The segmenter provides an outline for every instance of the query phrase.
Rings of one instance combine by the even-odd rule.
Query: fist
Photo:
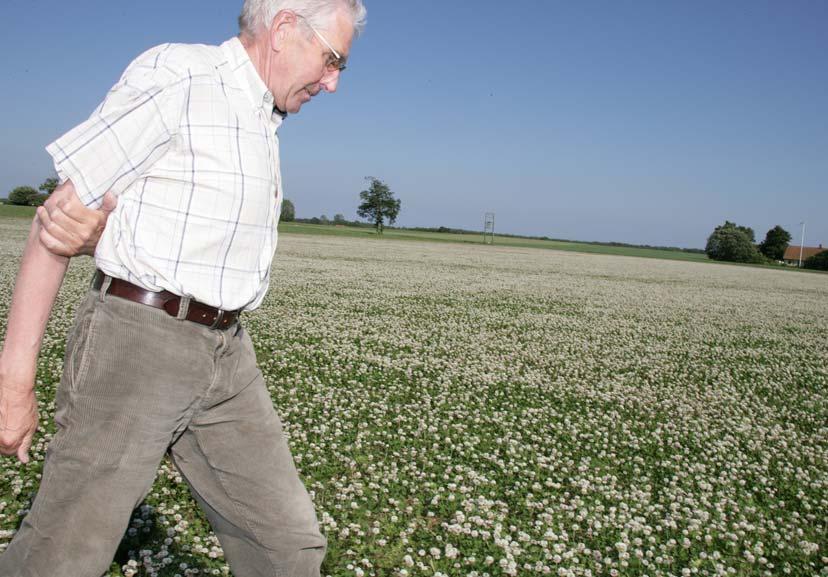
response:
[[[101,208],[97,210],[88,208],[81,202],[71,181],[68,180],[55,189],[43,206],[36,210],[41,229],[39,239],[50,252],[61,256],[70,257],[82,254],[93,255],[109,215],[117,203],[116,198],[108,191],[104,197]]]
[[[19,392],[12,388],[7,388],[4,383],[0,383],[0,454],[7,455],[16,455],[23,464],[30,462],[28,454],[38,422],[37,402],[33,390]]]

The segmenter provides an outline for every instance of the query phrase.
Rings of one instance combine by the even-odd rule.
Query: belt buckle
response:
[[[218,309],[218,313],[214,322],[208,327],[212,330],[218,329],[219,328],[221,323],[224,318],[225,311],[221,309]]]

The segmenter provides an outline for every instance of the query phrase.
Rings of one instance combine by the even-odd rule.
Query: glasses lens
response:
[[[331,54],[326,64],[326,68],[329,72],[340,71],[340,72],[345,70],[346,66],[345,62],[343,60],[332,55]]]

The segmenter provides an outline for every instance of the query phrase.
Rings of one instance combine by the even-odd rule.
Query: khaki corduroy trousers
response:
[[[101,577],[108,569],[134,510],[149,492],[161,460],[167,451],[210,521],[235,577],[273,577],[318,576],[326,545],[310,498],[300,479],[256,361],[253,345],[240,323],[222,331],[170,316],[165,312],[90,289],[68,336],[64,371],[56,400],[56,435],[48,447],[40,487],[32,507],[0,561],[0,577]]]

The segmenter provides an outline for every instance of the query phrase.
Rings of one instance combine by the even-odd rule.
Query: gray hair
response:
[[[365,27],[367,11],[361,0],[244,0],[242,11],[239,17],[239,28],[241,33],[253,36],[260,30],[268,28],[277,14],[283,10],[289,10],[304,18],[312,27],[324,29],[329,26],[334,15],[338,10],[343,9],[351,16],[355,36],[359,35]]]

